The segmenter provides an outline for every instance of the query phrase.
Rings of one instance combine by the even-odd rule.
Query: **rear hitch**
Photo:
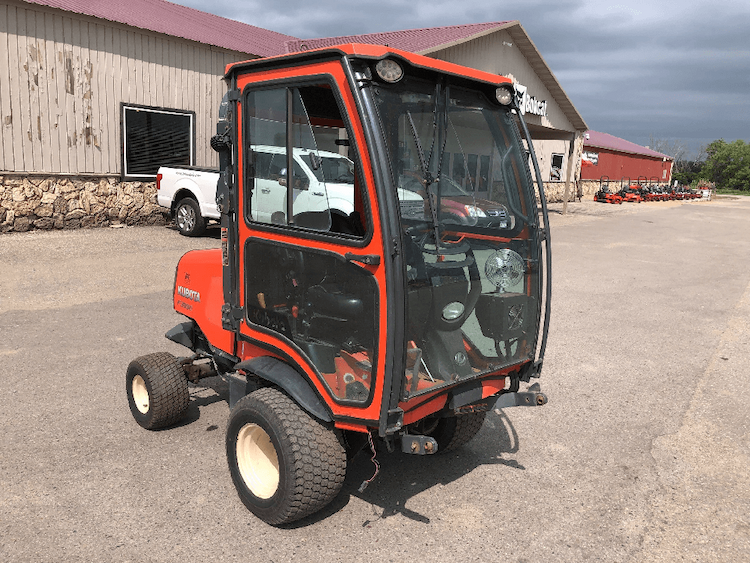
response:
[[[436,453],[438,449],[438,445],[436,440],[429,436],[404,434],[401,440],[403,453],[418,455],[427,455]]]
[[[509,407],[524,406],[532,407],[535,406],[544,406],[548,401],[547,395],[538,390],[531,390],[533,391],[505,393],[499,396],[494,406],[495,410]]]

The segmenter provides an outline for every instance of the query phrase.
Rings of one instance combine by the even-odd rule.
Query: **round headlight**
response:
[[[514,93],[512,87],[508,86],[501,86],[496,89],[496,98],[498,102],[502,105],[507,106],[511,104],[513,100]]]
[[[465,308],[462,302],[452,302],[445,306],[442,313],[444,319],[450,321],[458,319],[464,312]]]
[[[525,270],[525,266],[524,261],[519,254],[509,249],[501,249],[490,255],[485,264],[485,273],[488,280],[492,282],[495,286],[504,291],[509,287],[513,286],[522,281]]]
[[[402,79],[403,75],[404,75],[402,65],[391,59],[383,59],[378,62],[375,67],[376,72],[381,79],[386,82],[393,83],[397,82]]]

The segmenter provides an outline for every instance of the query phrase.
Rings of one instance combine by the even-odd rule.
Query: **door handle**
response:
[[[312,195],[315,196],[323,196],[326,194],[323,192],[312,192]]]
[[[356,262],[361,263],[367,265],[380,265],[380,256],[376,254],[358,255],[350,252],[345,254],[345,259],[350,262]]]
[[[261,191],[264,194],[269,194],[271,190],[269,189],[271,188],[262,188]]]

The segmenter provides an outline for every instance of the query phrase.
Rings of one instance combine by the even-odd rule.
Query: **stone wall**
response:
[[[122,182],[119,177],[80,177],[0,175],[0,232],[22,232],[34,229],[65,229],[139,224],[162,225],[167,221],[166,210],[156,204],[156,188],[154,182]],[[575,201],[579,196],[590,200],[599,188],[599,181],[580,181],[571,185],[569,201]],[[564,193],[565,182],[547,182],[545,186],[545,193],[549,202],[562,202]]]
[[[65,229],[122,225],[149,224],[166,224],[165,210],[156,204],[156,188],[154,182],[122,182],[119,177],[80,177],[0,175],[0,232],[22,232],[34,229]]]

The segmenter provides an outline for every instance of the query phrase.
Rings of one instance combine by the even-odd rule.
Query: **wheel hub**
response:
[[[132,381],[132,394],[135,405],[139,412],[143,414],[148,413],[150,405],[150,400],[147,387],[144,380],[140,375],[136,375]]]
[[[258,425],[253,423],[249,423],[244,425],[238,434],[236,445],[237,462],[240,474],[245,484],[256,497],[266,499],[272,497],[278,488],[280,477],[278,455],[269,435]]]
[[[187,206],[182,206],[178,209],[177,216],[177,222],[179,227],[183,230],[188,231],[192,230],[195,225],[196,219],[195,213],[193,209]]]

